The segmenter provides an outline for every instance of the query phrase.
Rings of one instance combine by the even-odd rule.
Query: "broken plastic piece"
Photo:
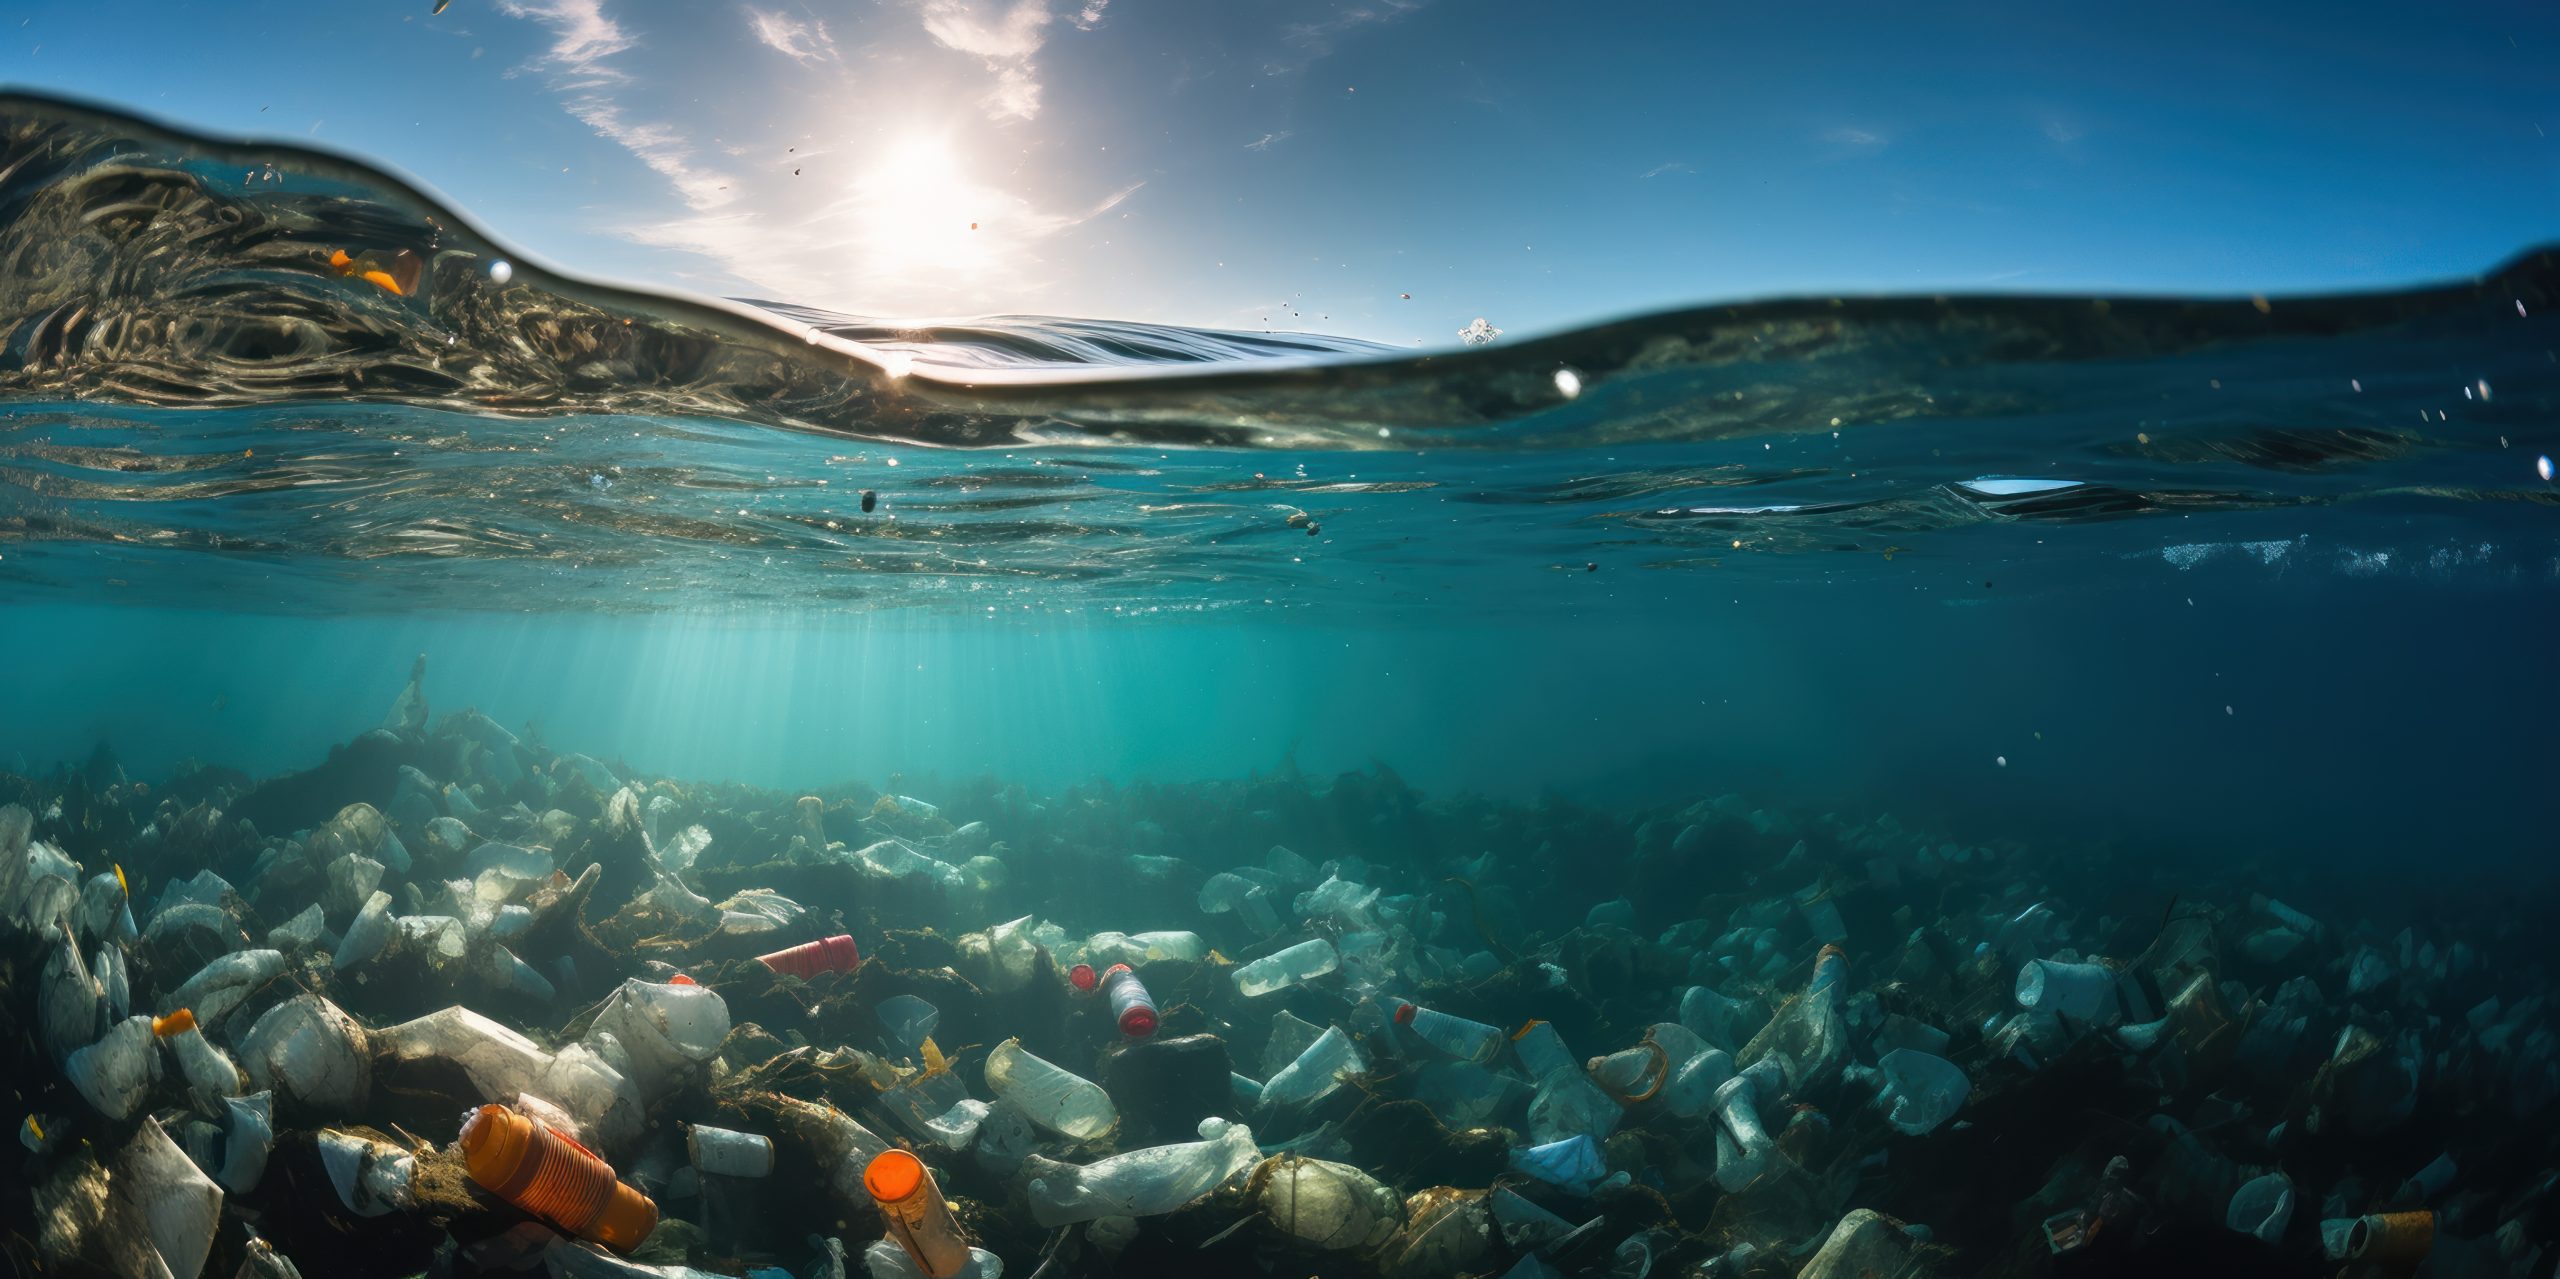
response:
[[[770,1138],[760,1135],[696,1124],[687,1127],[687,1150],[691,1165],[702,1174],[754,1178],[767,1177],[773,1169],[774,1151]]]
[[[1080,1167],[1031,1155],[1025,1162],[1033,1220],[1045,1228],[1114,1216],[1139,1217],[1169,1213],[1221,1185],[1256,1162],[1260,1156],[1249,1127],[1213,1117],[1198,1125],[1201,1141],[1151,1147],[1120,1154]]]
[[[808,980],[827,972],[852,972],[859,966],[861,956],[851,935],[839,934],[827,938],[759,956],[759,960],[775,972]]]

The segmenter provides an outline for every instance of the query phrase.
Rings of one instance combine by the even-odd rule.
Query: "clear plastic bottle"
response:
[[[350,1115],[360,1111],[369,1095],[371,1064],[365,1031],[342,1010],[322,997],[306,993],[273,1007],[260,1016],[239,1044],[241,1063],[255,1089],[272,1091],[323,1116]]]
[[[153,1022],[154,1033],[169,1047],[193,1093],[208,1104],[239,1095],[242,1081],[238,1069],[225,1053],[208,1041],[199,1028],[191,1011],[181,1008],[176,1012]]]
[[[2115,971],[2098,963],[2065,963],[2047,959],[2032,959],[2023,964],[2016,979],[2015,994],[2021,1009],[2054,1015],[2088,1027],[2106,1027],[2121,1021],[2121,1002],[2117,995]]]
[[[1288,1066],[1264,1082],[1260,1097],[1261,1108],[1278,1110],[1309,1105],[1333,1091],[1345,1076],[1366,1071],[1369,1067],[1356,1046],[1339,1027],[1329,1027]]]
[[[1233,978],[1240,993],[1249,999],[1293,986],[1335,971],[1340,963],[1334,945],[1320,938],[1300,943],[1235,968]]]
[[[989,1088],[1037,1125],[1075,1140],[1092,1140],[1107,1134],[1118,1122],[1117,1110],[1101,1087],[1023,1049],[1018,1040],[1008,1039],[990,1053],[984,1071]]]
[[[1717,1088],[1714,1103],[1720,1125],[1717,1135],[1717,1159],[1714,1179],[1727,1193],[1737,1193],[1758,1179],[1766,1170],[1776,1144],[1760,1118],[1761,1108],[1774,1102],[1783,1090],[1784,1068],[1777,1058],[1768,1056]]]
[[[1080,1167],[1033,1155],[1025,1161],[1033,1220],[1045,1228],[1113,1216],[1143,1217],[1168,1213],[1210,1191],[1257,1163],[1260,1156],[1249,1127],[1213,1117],[1199,1124],[1201,1141],[1152,1147],[1121,1154]]]
[[[1406,1003],[1396,1007],[1395,1020],[1431,1046],[1454,1057],[1479,1064],[1489,1064],[1500,1052],[1508,1038],[1499,1027]]]

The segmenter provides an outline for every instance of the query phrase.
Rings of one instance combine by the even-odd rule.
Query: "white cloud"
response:
[[[925,31],[942,47],[981,58],[996,84],[983,101],[990,117],[999,120],[1033,120],[1042,109],[1042,88],[1033,59],[1045,44],[1052,24],[1061,18],[1045,0],[915,0]],[[1079,30],[1092,30],[1102,21],[1110,0],[1087,0],[1064,20]]]
[[[1890,141],[1881,134],[1869,130],[1852,127],[1834,128],[1820,136],[1821,140],[1834,145],[1857,150],[1880,150]]]
[[[1332,53],[1336,37],[1361,27],[1395,20],[1423,8],[1429,0],[1356,0],[1338,8],[1331,16],[1316,22],[1293,25],[1285,29],[1285,38],[1292,51],[1288,57],[1266,63],[1263,69],[1266,75],[1279,76],[1299,73]]]
[[[1640,179],[1649,179],[1670,174],[1687,174],[1695,172],[1694,168],[1685,162],[1674,161],[1658,165],[1640,175]]]
[[[801,21],[779,11],[767,11],[746,6],[750,32],[764,45],[804,63],[837,59],[836,47],[823,22],[815,20]]]
[[[1275,133],[1266,133],[1253,142],[1246,144],[1245,149],[1256,151],[1266,151],[1276,144],[1292,136],[1292,132],[1286,130]]]
[[[611,91],[629,83],[629,77],[607,60],[634,47],[637,41],[604,12],[602,0],[498,0],[502,13],[535,22],[553,33],[553,45],[537,64],[551,74],[553,87],[564,94],[563,106],[572,116],[632,154],[652,170],[667,178],[687,204],[698,212],[719,207],[732,199],[731,180],[720,172],[700,166],[684,137],[670,125],[632,120]]]
[[[565,87],[582,87],[623,78],[620,73],[604,66],[604,60],[631,48],[635,42],[603,10],[602,0],[498,0],[498,8],[507,16],[534,21],[550,30],[555,40],[542,62],[569,81]]]

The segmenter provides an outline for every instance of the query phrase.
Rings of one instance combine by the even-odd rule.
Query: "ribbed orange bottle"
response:
[[[864,1185],[886,1218],[889,1233],[929,1279],[949,1279],[969,1267],[971,1255],[946,1201],[926,1166],[910,1152],[893,1148],[874,1158],[864,1172]]]
[[[657,1224],[657,1207],[646,1195],[618,1180],[612,1168],[576,1141],[500,1105],[484,1105],[464,1123],[460,1139],[469,1172],[475,1182],[494,1195],[574,1235],[625,1253],[645,1240]]]

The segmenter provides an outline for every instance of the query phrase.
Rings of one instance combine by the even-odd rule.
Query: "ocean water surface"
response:
[[[1516,316],[1492,344],[1419,353],[1318,336],[1020,317],[917,323],[847,317],[776,301],[687,299],[559,276],[398,178],[322,152],[203,139],[72,103],[0,98],[0,774],[170,781],[215,764],[247,781],[304,770],[383,721],[421,653],[437,714],[473,706],[545,750],[593,756],[619,773],[807,792],[947,797],[1245,779],[1391,778],[1421,794],[1647,822],[1703,798],[2019,845],[2087,873],[2091,917],[2160,919],[2159,880],[2235,874],[2316,913],[2456,921],[2480,903],[2551,900],[2560,637],[2560,254],[2526,246],[2474,279],[2336,297],[1877,296],[1729,302],[1556,333]],[[1634,896],[1655,928],[1644,876],[1605,858],[1592,897]],[[1326,819],[1347,845],[1384,818],[1345,809]]]

